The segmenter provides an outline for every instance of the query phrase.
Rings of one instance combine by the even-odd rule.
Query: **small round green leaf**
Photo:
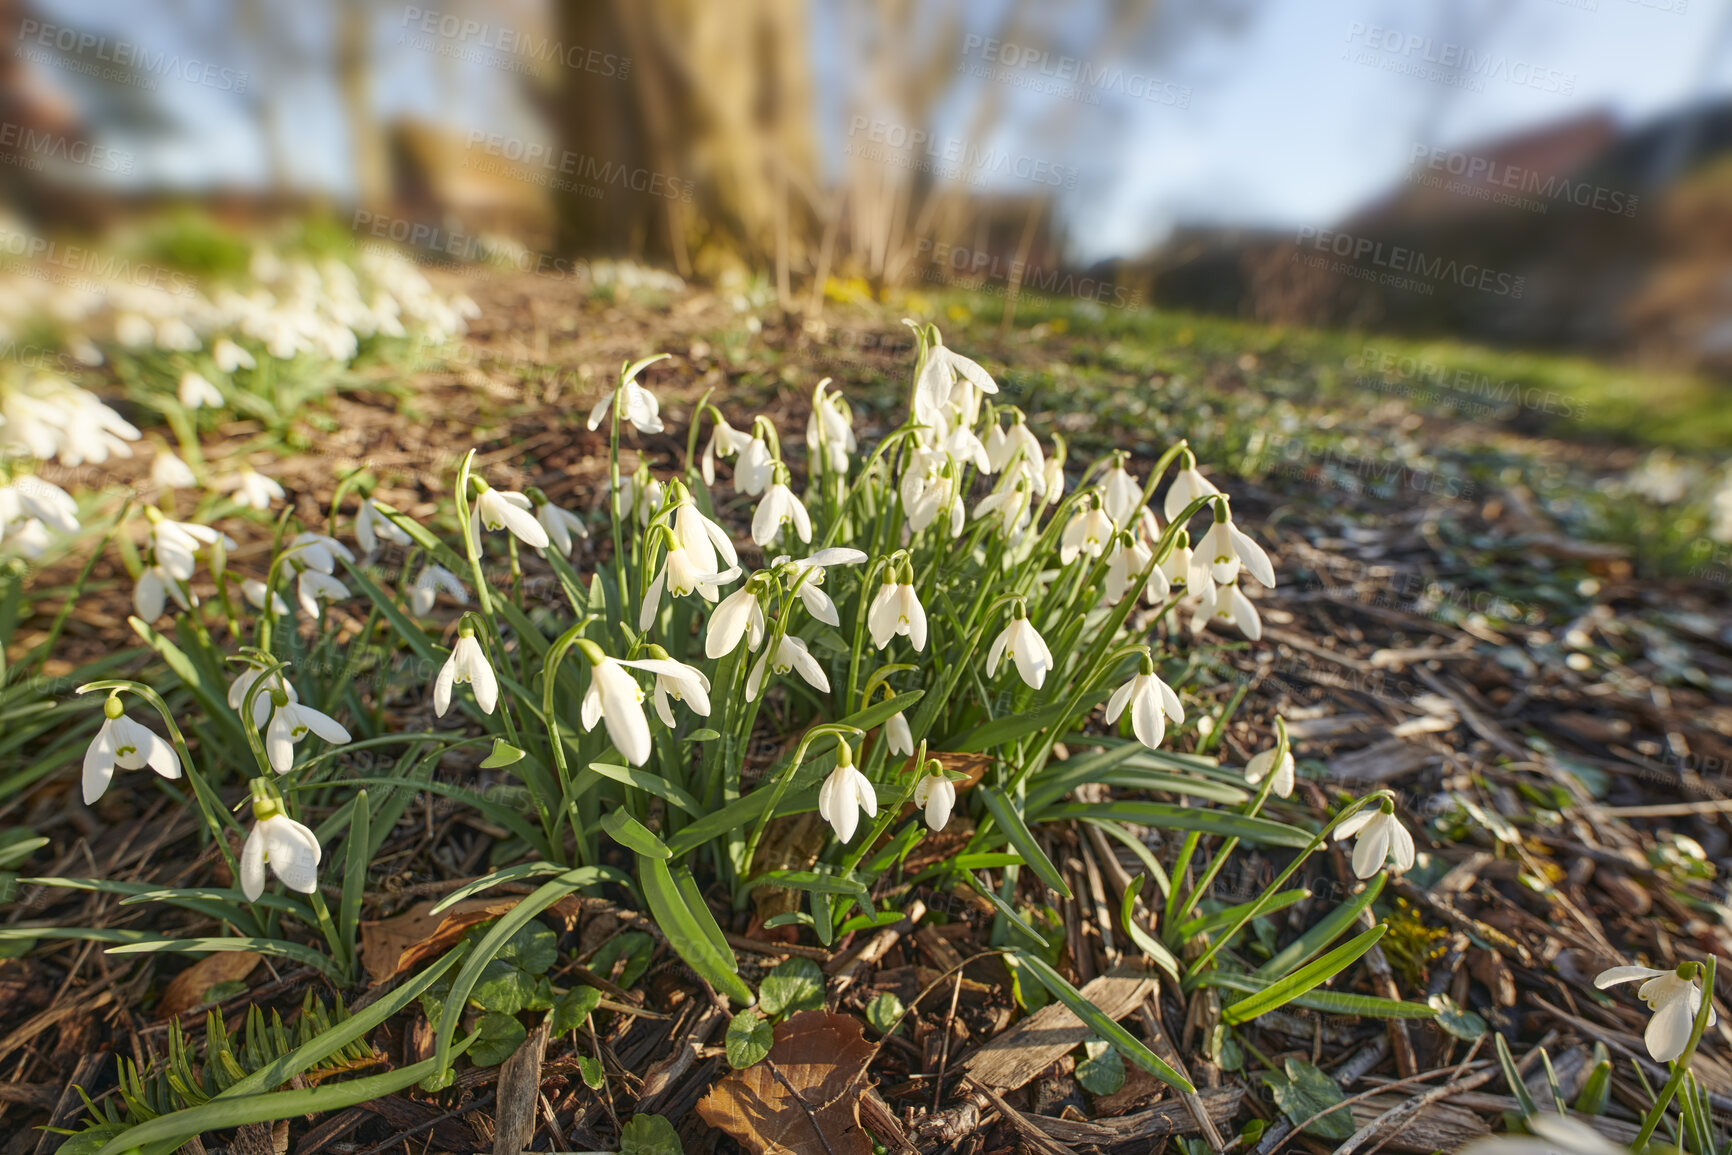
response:
[[[578,986],[560,995],[554,1004],[550,1023],[552,1034],[561,1035],[580,1029],[599,1004],[603,993],[592,987]]]
[[[513,1054],[526,1037],[527,1031],[515,1017],[499,1013],[489,1012],[481,1016],[478,1024],[479,1036],[467,1054],[476,1066],[488,1067],[497,1065]]]
[[[773,1032],[770,1024],[755,1008],[748,1008],[733,1017],[726,1034],[726,1051],[729,1064],[735,1069],[744,1069],[761,1061],[767,1056],[773,1045]]]
[[[792,958],[777,966],[762,982],[759,993],[760,1006],[764,1013],[773,1018],[801,1010],[824,1008],[824,975],[813,961],[803,958]]]
[[[620,1141],[620,1155],[683,1155],[683,1147],[673,1126],[665,1117],[652,1114],[639,1114],[634,1116],[621,1128]]]
[[[881,1035],[889,1033],[899,1022],[905,1011],[904,1005],[897,995],[891,992],[882,992],[867,1003],[865,1011],[868,1022]]]
[[[1091,1095],[1100,1096],[1114,1094],[1123,1087],[1125,1080],[1125,1071],[1121,1057],[1106,1041],[1095,1039],[1084,1043],[1086,1057],[1076,1065],[1075,1078]]]

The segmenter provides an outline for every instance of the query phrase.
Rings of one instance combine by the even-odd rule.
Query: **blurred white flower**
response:
[[[418,574],[409,591],[409,601],[412,612],[418,617],[429,615],[435,604],[438,593],[443,591],[460,604],[467,605],[469,600],[466,589],[458,578],[447,569],[435,563],[428,563]]]
[[[535,516],[546,532],[554,549],[563,557],[570,556],[575,538],[588,538],[588,530],[579,516],[545,499],[535,509]]]
[[[1102,482],[1104,510],[1117,528],[1128,528],[1141,504],[1142,488],[1124,468],[1122,456],[1118,456]]]
[[[168,572],[160,565],[152,565],[143,569],[135,583],[133,602],[135,612],[141,620],[151,624],[162,615],[170,598],[184,611],[188,611],[198,603],[181,581]]]
[[[241,585],[243,596],[254,608],[264,610],[266,587],[264,582],[257,579],[243,579]],[[279,615],[289,614],[289,607],[280,594],[273,592],[271,596],[271,613]]]
[[[161,491],[194,487],[197,483],[196,476],[188,465],[171,450],[164,446],[159,446],[153,456],[150,475],[153,484]]]
[[[298,573],[296,589],[297,600],[302,610],[307,616],[316,620],[322,615],[321,600],[341,600],[350,596],[350,592],[341,581],[329,575],[313,569],[303,569]]]
[[[496,489],[489,487],[482,490],[475,500],[471,519],[479,548],[479,526],[494,531],[505,529],[532,548],[544,549],[551,543],[547,531],[532,513],[530,499],[521,493]]]
[[[335,573],[337,559],[352,563],[356,560],[349,548],[333,537],[313,532],[301,532],[296,535],[282,554],[286,557],[293,557],[307,567],[327,575]]]
[[[645,387],[638,383],[634,375],[629,377],[614,391],[608,393],[593,407],[588,420],[588,428],[593,431],[609,418],[610,409],[617,399],[620,406],[620,415],[641,433],[650,434],[661,432],[664,427],[659,415],[659,401]]]
[[[714,465],[716,457],[733,458],[752,443],[752,436],[734,428],[717,412],[711,436],[703,451],[700,462],[701,472],[706,486],[714,485]]]
[[[1091,496],[1084,496],[1062,532],[1060,542],[1060,561],[1069,566],[1079,555],[1095,558],[1100,557],[1114,533],[1113,521]]]
[[[1166,518],[1170,522],[1178,518],[1187,506],[1200,497],[1220,494],[1220,490],[1200,474],[1194,464],[1181,469],[1176,475],[1167,492],[1163,507]]]
[[[391,518],[381,511],[372,497],[362,499],[354,521],[355,535],[365,554],[371,555],[376,552],[382,540],[406,547],[412,543],[409,535]]]
[[[909,723],[903,711],[898,711],[885,722],[884,731],[887,747],[890,753],[905,756],[912,756],[916,749]]]
[[[285,499],[285,491],[278,482],[250,468],[245,468],[229,479],[229,485],[235,489],[235,499],[241,506],[267,512],[272,503]]]
[[[217,367],[226,373],[233,373],[241,368],[256,369],[256,361],[248,351],[227,338],[218,338],[212,346],[211,355]]]
[[[1194,581],[1188,583],[1188,587],[1202,598],[1190,624],[1193,632],[1200,633],[1211,620],[1234,626],[1250,641],[1260,640],[1262,629],[1260,617],[1253,604],[1236,583],[1217,587],[1206,573],[1199,575],[1193,567],[1192,576]]]
[[[1275,765],[1275,748],[1271,748],[1253,756],[1246,765],[1245,776],[1248,783],[1255,786],[1261,783],[1273,770],[1274,776],[1271,787],[1273,793],[1283,798],[1291,797],[1295,784],[1295,762],[1290,750],[1284,752],[1279,765]]]
[[[224,403],[223,395],[216,387],[196,372],[189,370],[181,376],[177,394],[180,403],[191,410],[205,407],[220,408]]]

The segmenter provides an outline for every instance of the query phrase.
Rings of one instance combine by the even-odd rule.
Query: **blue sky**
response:
[[[1050,159],[1077,174],[1058,207],[1079,260],[1142,252],[1179,224],[1293,227],[1334,221],[1402,178],[1416,142],[1454,148],[1599,109],[1634,124],[1698,98],[1732,92],[1732,0],[1239,0],[1228,6],[1165,0],[1156,23],[1096,51],[1107,9],[1096,3],[1043,0],[1032,7],[1039,35],[1055,55],[1077,54],[1094,67],[1120,67],[1188,91],[1188,108],[1106,93],[1098,106],[1008,86],[995,94],[1005,106],[983,146]],[[247,71],[251,88],[243,94],[165,77],[150,98],[173,123],[172,132],[145,137],[114,123],[100,136],[137,156],[137,181],[190,188],[261,183],[269,170],[263,119],[275,115],[291,148],[291,181],[341,198],[352,188],[346,127],[329,59],[333,6],[297,4],[288,31],[248,44],[233,31],[245,10],[217,0],[150,0],[135,6],[54,3],[41,18]],[[376,104],[384,117],[408,116],[516,135],[538,132],[518,76],[402,45],[404,6],[378,8]],[[813,70],[824,85],[813,114],[830,163],[846,143],[849,74],[838,48],[844,0],[813,0]],[[1451,44],[1466,44],[1524,74],[1569,79],[1567,95],[1488,76],[1477,92],[1391,71],[1387,65],[1422,66]],[[939,132],[960,132],[996,80],[960,79],[941,108]],[[494,23],[536,23],[540,9],[530,0],[491,5],[465,0],[447,9]],[[962,0],[965,30],[990,31],[1009,0]],[[42,81],[88,108],[89,91],[81,77],[39,68]],[[1366,45],[1372,27],[1416,48],[1402,53]]]

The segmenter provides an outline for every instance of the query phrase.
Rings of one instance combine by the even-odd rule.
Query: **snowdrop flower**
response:
[[[885,722],[884,731],[887,747],[890,753],[906,756],[912,756],[916,750],[908,720],[903,712],[898,711]]]
[[[1698,983],[1699,963],[1684,963],[1674,970],[1661,970],[1638,966],[1618,966],[1603,971],[1595,979],[1595,987],[1603,990],[1620,983],[1643,980],[1636,994],[1655,1012],[1643,1037],[1654,1061],[1665,1063],[1679,1058],[1687,1047],[1704,995]],[[1710,1005],[1708,1025],[1712,1026],[1717,1021],[1715,1012]]]
[[[146,512],[151,523],[150,540],[151,551],[157,564],[163,571],[181,581],[190,580],[194,571],[195,554],[201,545],[213,545],[223,538],[220,532],[209,527],[166,519],[153,507],[147,507]]]
[[[784,556],[775,560],[777,565],[785,564],[791,569],[796,591],[807,610],[816,620],[831,626],[839,626],[839,616],[833,601],[823,589],[826,566],[857,564],[868,560],[864,551],[843,547],[828,547],[804,559],[791,561]]]
[[[231,374],[241,368],[256,369],[256,361],[248,351],[227,338],[218,338],[212,347],[211,354],[215,363],[223,372]]]
[[[931,328],[932,343],[926,350],[926,359],[916,383],[915,398],[915,417],[923,424],[934,425],[933,417],[951,400],[956,387],[960,382],[983,394],[997,394],[998,388],[989,373],[978,363],[944,346],[936,328]]]
[[[638,621],[640,631],[649,631],[659,610],[664,585],[671,597],[685,596],[695,591],[706,601],[714,603],[719,597],[718,587],[737,578],[741,572],[736,565],[719,573],[702,570],[686,548],[676,544],[667,551],[662,565],[646,591],[640,610]]]
[[[581,640],[577,643],[591,662],[591,680],[581,704],[580,721],[586,731],[592,730],[598,720],[604,722],[609,739],[624,757],[634,766],[644,765],[652,751],[651,737],[643,707],[643,690],[625,667],[642,663],[617,660],[606,656],[592,643]]]
[[[1461,1155],[1631,1155],[1628,1149],[1606,1138],[1587,1124],[1577,1119],[1544,1112],[1525,1118],[1523,1124],[1532,1134],[1493,1134],[1474,1141],[1461,1149]]]
[[[1094,559],[1100,557],[1114,533],[1113,521],[1099,506],[1094,496],[1085,496],[1063,530],[1060,542],[1060,560],[1068,566],[1081,554]]]
[[[926,613],[912,584],[912,570],[905,561],[900,580],[892,582],[888,571],[868,610],[867,625],[874,645],[882,651],[896,635],[907,636],[916,653],[924,649],[928,630]]]
[[[1029,480],[1007,473],[997,489],[977,503],[973,515],[977,519],[997,516],[1004,536],[1013,543],[1019,540],[1023,532],[1030,523],[1032,495]]]
[[[412,612],[419,617],[427,616],[434,607],[439,592],[445,592],[460,604],[467,605],[469,600],[467,592],[461,581],[449,570],[437,564],[430,563],[419,572],[409,592],[409,601]]]
[[[640,468],[637,474],[622,476],[618,490],[619,506],[628,516],[636,518],[639,523],[646,526],[663,505],[666,489],[663,483],[650,477],[647,469]]]
[[[1197,546],[1197,552],[1208,565],[1216,584],[1225,585],[1236,581],[1241,565],[1265,587],[1274,588],[1275,577],[1270,560],[1262,548],[1233,524],[1228,506],[1223,502],[1217,505],[1213,523]]]
[[[947,824],[955,804],[956,796],[955,783],[940,771],[932,774],[923,774],[915,786],[913,797],[914,804],[924,809],[924,819],[929,828],[936,832],[942,830]]]
[[[274,480],[250,468],[244,468],[228,482],[235,491],[235,500],[241,506],[267,512],[273,502],[283,500],[286,495],[282,486]]]
[[[530,496],[535,505],[535,517],[546,532],[553,546],[561,556],[569,556],[573,547],[574,538],[588,538],[588,531],[581,518],[567,510],[552,503],[537,491],[533,491]]]
[[[1040,689],[1048,672],[1053,668],[1053,658],[1046,644],[1027,617],[1025,607],[1019,602],[1013,608],[1013,619],[996,638],[989,651],[985,670],[989,678],[995,676],[1000,662],[1007,658],[1014,663],[1021,678],[1029,687]]]
[[[382,540],[406,547],[412,543],[409,535],[391,518],[383,512],[373,498],[369,497],[362,500],[354,520],[354,530],[357,540],[366,554],[371,555],[377,551]]]
[[[1352,858],[1352,864],[1356,877],[1363,879],[1370,878],[1385,866],[1386,862],[1393,856],[1396,870],[1405,871],[1413,866],[1415,859],[1415,846],[1412,838],[1393,813],[1393,805],[1385,798],[1381,808],[1366,808],[1337,826],[1333,837],[1338,841],[1358,835]]]
[[[348,731],[328,715],[301,703],[287,701],[285,694],[282,702],[272,701],[275,707],[265,734],[265,744],[269,763],[278,774],[286,773],[293,767],[294,747],[311,732],[331,744],[347,743],[350,739]]]
[[[670,493],[670,500],[676,503],[670,520],[670,529],[677,544],[689,553],[695,566],[704,572],[721,572],[723,561],[728,566],[738,565],[737,552],[726,532],[716,523],[704,515],[683,485],[676,482]]]
[[[1125,528],[1129,526],[1140,505],[1142,497],[1142,488],[1123,467],[1123,454],[1115,456],[1114,465],[1102,481],[1104,509],[1116,527]]]
[[[1194,460],[1187,451],[1186,458],[1191,464],[1180,470],[1169,487],[1163,507],[1168,522],[1177,519],[1187,506],[1200,497],[1219,494],[1220,490],[1197,471]]]
[[[115,769],[135,770],[148,766],[166,779],[179,779],[182,773],[180,760],[172,745],[144,726],[125,717],[123,705],[118,695],[112,694],[104,702],[105,721],[88,746],[83,763],[83,797],[86,805],[92,804],[100,798],[109,786]]]
[[[142,570],[135,584],[133,603],[135,611],[140,619],[148,623],[156,620],[163,614],[169,597],[184,611],[190,611],[197,602],[185,588],[182,582],[169,573],[160,565],[153,565]]]
[[[352,563],[355,559],[353,553],[338,540],[326,535],[310,532],[301,532],[293,538],[290,545],[284,552],[284,556],[293,556],[306,567],[327,575],[335,573],[337,559]]]
[[[707,717],[711,711],[709,696],[710,682],[702,672],[692,667],[671,659],[661,647],[653,645],[647,648],[652,657],[634,663],[635,667],[655,675],[652,696],[655,711],[664,724],[671,728],[676,724],[669,700],[685,702],[696,715]]]
[[[297,600],[302,610],[307,616],[316,620],[320,618],[322,613],[320,599],[342,600],[350,596],[350,592],[344,584],[333,576],[308,568],[299,571],[296,588]]]
[[[796,637],[784,635],[776,645],[766,650],[755,663],[748,677],[746,692],[748,699],[756,699],[762,687],[766,668],[778,675],[785,675],[796,671],[810,686],[827,693],[830,687],[826,674],[819,663],[810,653],[804,641]]]
[[[190,467],[171,450],[164,446],[159,446],[152,458],[150,477],[153,484],[161,491],[194,487],[197,483],[196,477]]]
[[[178,387],[177,396],[182,405],[190,409],[197,409],[207,406],[220,409],[224,402],[223,396],[219,390],[198,373],[189,370],[183,374]]]
[[[1180,530],[1172,550],[1165,561],[1160,564],[1159,569],[1169,585],[1185,585],[1188,591],[1192,589],[1191,582],[1194,557],[1190,548],[1187,531]]]
[[[916,457],[927,455],[938,463],[933,469],[905,473],[901,490],[907,517],[907,528],[910,533],[920,533],[943,516],[946,520],[950,536],[958,536],[962,527],[965,515],[961,491],[961,481],[957,464],[944,453],[930,450],[916,450]]]
[[[1178,696],[1155,672],[1151,658],[1144,654],[1140,672],[1116,690],[1108,701],[1106,719],[1109,724],[1116,723],[1128,706],[1130,710],[1133,733],[1142,744],[1151,749],[1157,749],[1164,737],[1167,720],[1171,719],[1176,724],[1184,722],[1184,713]]]
[[[1191,628],[1194,633],[1200,633],[1212,619],[1237,627],[1247,640],[1255,641],[1261,638],[1261,619],[1254,605],[1236,583],[1217,587],[1205,573],[1199,574],[1194,566],[1187,587],[1201,595],[1201,602],[1191,621]]]
[[[742,588],[721,601],[709,618],[705,639],[705,653],[708,658],[717,659],[735,650],[743,638],[746,642],[749,651],[755,651],[762,643],[765,635],[766,623],[754,584],[755,578]]]
[[[267,676],[263,669],[251,665],[241,672],[230,685],[227,695],[227,704],[239,714],[245,707],[248,697],[252,697],[252,718],[256,727],[261,728],[265,726],[279,696],[289,703],[298,702],[298,695],[293,685],[284,678],[280,670],[271,671]],[[254,688],[261,679],[266,679],[254,694]]]
[[[265,891],[265,865],[291,890],[311,895],[317,888],[317,869],[322,857],[322,851],[312,830],[283,813],[280,802],[255,785],[253,808],[255,823],[246,840],[239,864],[241,888],[249,901],[257,901]]]
[[[825,377],[814,389],[812,408],[808,418],[806,437],[809,453],[816,459],[820,459],[832,473],[846,474],[850,457],[857,449],[857,442],[852,426],[852,413],[845,398],[840,393],[832,394],[826,392],[831,380]]]
[[[498,684],[484,651],[474,635],[474,630],[466,624],[460,630],[458,639],[436,679],[433,696],[436,716],[443,717],[450,707],[454,685],[471,684],[476,702],[485,714],[492,715],[498,698]]]
[[[79,528],[76,501],[63,488],[33,476],[24,476],[0,488],[0,533],[4,533],[7,522],[34,519],[62,533],[76,533]]]
[[[1295,762],[1290,750],[1284,751],[1279,765],[1275,764],[1275,748],[1270,748],[1252,757],[1246,765],[1245,776],[1248,783],[1256,787],[1273,771],[1271,791],[1282,798],[1291,797],[1295,783]]]
[[[820,788],[818,802],[818,811],[821,817],[832,826],[838,839],[844,843],[850,841],[857,829],[861,811],[869,818],[877,815],[876,791],[869,779],[854,765],[852,751],[846,740],[839,740],[836,749],[837,764]]]
[[[811,541],[811,524],[807,511],[783,480],[779,479],[768,487],[754,515],[752,526],[752,540],[761,547],[767,547],[781,531],[783,526],[791,523],[803,544]],[[777,473],[780,478],[785,479],[786,471],[784,466]]]
[[[265,609],[267,588],[264,582],[256,579],[243,579],[241,585],[243,596],[255,609]],[[288,605],[279,593],[272,592],[270,599],[271,613],[284,616],[290,612]]]
[[[718,411],[712,408],[714,423],[711,436],[704,449],[700,460],[701,472],[706,485],[714,485],[714,467],[716,457],[733,458],[751,445],[753,440],[752,435],[733,428]]]
[[[1043,489],[1046,469],[1045,454],[1038,440],[1027,426],[1023,414],[1018,410],[1013,410],[1013,422],[1007,429],[994,425],[986,441],[989,463],[993,472],[1001,471],[1014,464]]]
[[[1115,605],[1130,592],[1152,559],[1152,553],[1149,547],[1125,533],[1120,533],[1108,555],[1108,564],[1103,593],[1103,603]],[[1144,590],[1152,596],[1164,596],[1167,592],[1164,574],[1157,568],[1152,571]]]
[[[483,527],[491,531],[505,529],[532,548],[545,549],[550,543],[548,532],[530,511],[532,501],[522,493],[494,489],[476,479],[481,488],[476,500],[472,518],[473,525]]]
[[[755,435],[740,452],[734,475],[735,493],[751,496],[761,495],[770,483],[774,465],[776,461],[764,439]]]
[[[627,370],[618,387],[604,396],[593,408],[588,419],[588,429],[595,430],[608,418],[611,407],[617,402],[620,416],[643,434],[660,433],[664,427],[659,415],[659,401],[649,390],[636,381],[636,376],[644,367],[667,356],[663,354],[638,363]]]

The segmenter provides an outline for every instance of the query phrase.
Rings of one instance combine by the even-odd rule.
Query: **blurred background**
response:
[[[787,312],[904,286],[957,285],[1011,301],[1034,292],[1125,308],[1156,305],[1284,324],[1430,334],[1721,374],[1732,365],[1732,4],[1700,0],[1213,0],[1046,2],[950,0],[597,0],[593,3],[141,0],[133,4],[3,3],[0,15],[0,175],[13,216],[0,257],[43,256],[43,237],[97,237],[154,213],[191,208],[233,228],[315,219],[369,242],[403,245],[422,264],[488,264],[556,277],[583,275],[594,257],[623,258],[694,281],[760,276]]]

